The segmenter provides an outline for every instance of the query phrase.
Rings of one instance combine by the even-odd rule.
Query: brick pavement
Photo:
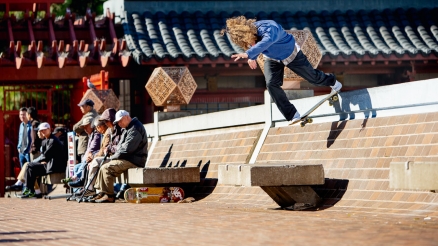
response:
[[[419,216],[392,214],[380,214],[370,210],[353,209],[334,207],[317,211],[295,211],[275,210],[275,206],[252,206],[202,200],[188,204],[128,204],[124,203],[108,204],[94,204],[67,202],[63,199],[55,200],[25,200],[0,198],[0,243],[7,245],[115,245],[176,245],[186,244],[195,245],[296,245],[301,244],[326,245],[436,245],[438,238],[438,218],[433,217],[429,220],[424,220],[424,216]]]

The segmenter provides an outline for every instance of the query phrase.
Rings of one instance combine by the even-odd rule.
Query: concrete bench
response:
[[[65,177],[65,173],[52,173],[41,177],[41,180],[40,189],[43,194],[47,194],[51,192],[54,184],[62,184],[61,179],[64,179]]]
[[[280,164],[272,164],[229,164],[219,165],[218,170],[218,183],[224,185],[247,186],[245,187],[256,186],[260,186],[277,204],[283,208],[294,206],[297,203],[305,204],[309,207],[317,206],[322,200],[310,186],[313,185],[320,185],[324,184],[324,172],[322,164],[314,165]]]
[[[126,183],[132,185],[165,185],[191,183],[200,183],[200,172],[199,167],[146,167],[144,168],[133,168],[129,169],[119,177],[116,180],[117,182],[122,183]]]
[[[395,189],[422,190],[430,190],[434,192],[438,189],[438,162],[390,162],[390,188]]]

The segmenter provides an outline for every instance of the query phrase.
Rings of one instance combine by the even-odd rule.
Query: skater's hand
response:
[[[235,54],[230,57],[233,58],[237,58],[233,61],[237,61],[242,58],[248,58],[248,55],[245,53],[241,53],[239,54]]]
[[[251,69],[256,69],[257,68],[257,64],[256,60],[254,60],[248,59],[248,63]]]

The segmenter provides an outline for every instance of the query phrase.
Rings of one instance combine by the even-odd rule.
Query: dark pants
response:
[[[32,162],[33,163],[29,163],[28,166],[27,170],[25,174],[25,178],[26,188],[32,191],[33,192],[35,192],[34,188],[34,184],[37,177],[48,175],[47,174],[46,166],[43,164]]]
[[[283,85],[284,69],[285,65],[281,61],[279,62],[269,59],[265,59],[264,72],[267,88],[270,94],[280,111],[289,122],[297,111],[294,105],[290,103],[284,91],[281,87]],[[318,86],[333,86],[336,82],[335,74],[327,74],[319,70],[313,68],[302,51],[299,51],[297,55],[293,61],[287,65],[288,68],[312,84]]]

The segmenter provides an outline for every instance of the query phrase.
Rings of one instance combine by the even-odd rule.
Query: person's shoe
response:
[[[63,183],[64,184],[68,184],[68,183],[73,181],[74,180],[70,177],[63,179],[61,179],[62,184]]]
[[[329,87],[333,88],[331,89],[337,92],[339,92],[341,90],[342,86],[342,84],[338,81],[336,81],[335,85]]]
[[[28,192],[27,193],[22,195],[22,196],[19,197],[22,199],[37,199],[37,197],[35,193],[30,191]]]
[[[35,194],[35,196],[38,200],[39,199],[43,198],[43,194],[41,193],[37,194]]]
[[[23,185],[19,185],[13,184],[15,185],[7,186],[5,187],[5,191],[21,191],[23,189]]]
[[[289,121],[289,124],[292,124],[294,121],[302,119],[301,118],[300,114],[297,110],[292,119],[292,120]]]
[[[73,188],[79,188],[84,186],[84,181],[83,179],[79,179],[75,181],[68,182],[68,185]]]
[[[105,194],[102,198],[95,200],[95,203],[113,203],[115,202],[115,198],[113,194],[113,196],[109,196],[108,194]]]
[[[84,197],[88,197],[93,196],[96,194],[94,190],[91,190],[87,189],[84,194]]]
[[[82,189],[81,187],[78,191],[74,192],[74,196],[81,196],[84,191],[83,187]]]
[[[105,194],[101,192],[99,193],[98,193],[93,196],[91,196],[93,197],[89,199],[89,202],[93,203],[97,200],[100,199],[105,196]]]

